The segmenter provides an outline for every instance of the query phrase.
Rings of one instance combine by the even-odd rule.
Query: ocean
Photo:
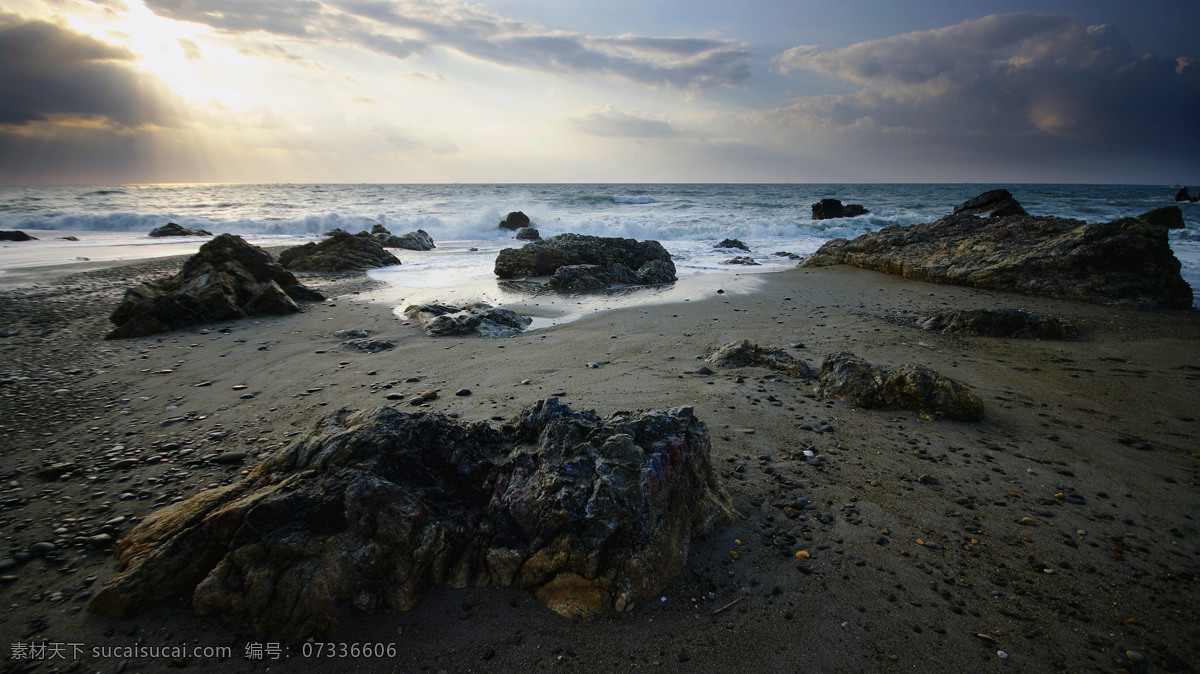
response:
[[[120,260],[193,250],[201,241],[150,240],[146,232],[168,222],[219,233],[236,233],[259,245],[284,245],[312,240],[335,227],[355,232],[380,224],[397,234],[423,228],[439,247],[427,253],[398,251],[403,264],[371,274],[400,287],[431,289],[492,281],[491,269],[497,250],[520,244],[497,225],[511,211],[524,211],[544,238],[565,232],[659,240],[673,255],[681,276],[732,270],[725,262],[739,252],[712,248],[725,237],[742,240],[760,266],[735,268],[738,273],[766,272],[795,266],[795,262],[775,253],[809,254],[829,239],[855,236],[891,225],[908,225],[935,220],[951,212],[953,206],[992,188],[1006,187],[1029,213],[1103,222],[1172,204],[1177,187],[1129,185],[981,184],[360,184],[155,185],[0,187],[0,230],[20,229],[56,241],[55,263],[79,259],[78,250],[109,247]],[[1183,265],[1183,275],[1200,299],[1200,204],[1182,203],[1186,228],[1170,232],[1171,246]],[[871,212],[853,219],[812,221],[810,205],[824,197],[863,205]],[[18,245],[0,248],[0,267],[20,265]],[[58,241],[55,232],[70,232],[79,242]]]

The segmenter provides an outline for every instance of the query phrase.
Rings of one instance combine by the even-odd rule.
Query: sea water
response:
[[[337,227],[354,233],[381,224],[397,235],[423,228],[438,246],[429,252],[397,251],[403,264],[371,272],[373,276],[402,288],[454,290],[496,281],[491,270],[498,250],[522,244],[497,225],[512,210],[526,213],[543,238],[566,232],[658,240],[672,254],[681,277],[735,270],[743,274],[795,267],[794,260],[777,254],[807,255],[832,238],[856,236],[888,226],[929,222],[950,213],[953,206],[992,188],[1006,187],[1029,213],[1101,222],[1139,214],[1174,202],[1175,186],[1018,184],[384,184],[156,185],[0,187],[0,229],[19,229],[55,242],[59,262],[70,262],[76,250],[106,248],[111,260],[193,252],[203,240],[150,239],[146,232],[168,222],[218,233],[236,233],[259,245],[290,245],[312,240]],[[1200,204],[1181,203],[1186,227],[1169,233],[1170,244],[1183,266],[1183,275],[1200,298]],[[864,205],[870,213],[855,218],[813,221],[810,206],[824,197]],[[0,251],[0,267],[21,267],[20,244],[6,244]],[[752,252],[713,248],[726,237],[742,240]],[[727,265],[733,256],[750,256],[759,266]],[[71,243],[57,238],[69,232],[81,241]]]

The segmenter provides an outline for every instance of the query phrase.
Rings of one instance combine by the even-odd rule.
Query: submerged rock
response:
[[[221,234],[202,246],[199,251],[185,262],[180,272],[172,276],[144,283],[128,290],[110,318],[116,326],[105,338],[110,339],[141,336],[201,323],[241,318],[260,313],[286,314],[300,311],[297,300],[322,300],[322,294],[304,286],[289,272],[274,262],[266,251],[247,243],[236,235]]]
[[[89,610],[119,617],[134,615],[163,600],[189,599],[197,614],[218,616],[264,632],[306,636],[335,632],[349,614],[410,609],[427,587],[504,585],[528,589],[561,615],[591,617],[655,596],[683,568],[693,539],[737,516],[711,467],[709,433],[690,408],[600,416],[590,411],[576,412],[554,398],[530,406],[502,427],[456,421],[444,415],[387,408],[357,413],[343,409],[321,421],[311,433],[263,462],[239,482],[206,491],[149,516],[120,541],[117,550],[119,573],[91,598]]]
[[[1021,215],[987,218],[957,213],[934,222],[910,226],[891,226],[850,240],[836,239],[828,242],[801,263],[802,268],[848,264],[918,280],[1146,308],[1189,308],[1193,303],[1192,290],[1180,275],[1181,265],[1169,246],[1166,228],[1139,218],[1126,218],[1107,223],[1090,223],[1069,219]]]
[[[916,411],[922,418],[973,421],[981,420],[983,413],[982,401],[966,386],[921,365],[904,365],[892,368],[873,365],[848,352],[840,352],[826,357],[818,375],[816,389],[819,395],[845,399],[864,408]]]
[[[918,325],[925,331],[993,337],[1048,340],[1070,340],[1079,336],[1079,331],[1068,323],[1053,317],[1042,316],[1018,309],[974,309],[949,311],[918,320]]]
[[[353,235],[341,230],[335,230],[319,242],[312,242],[284,250],[279,256],[280,264],[289,270],[323,272],[360,271],[392,265],[400,265],[400,260],[384,249],[377,239],[365,232]]]
[[[705,359],[708,363],[724,368],[747,367],[764,367],[779,371],[796,378],[811,379],[817,375],[805,361],[795,358],[783,350],[776,348],[762,347],[746,340],[723,344]]]
[[[531,324],[532,319],[507,309],[497,308],[485,303],[477,302],[460,307],[456,307],[433,303],[408,306],[404,311],[405,316],[417,319],[427,334],[431,336],[450,336],[475,334],[487,338],[495,338],[512,336],[522,331]]]
[[[183,236],[212,236],[211,232],[201,229],[194,229],[182,227],[176,223],[168,223],[152,230],[147,234],[152,237]]]
[[[855,217],[869,213],[865,207],[859,204],[851,204],[843,205],[841,201],[837,199],[828,198],[812,204],[812,220],[820,220]]]
[[[675,267],[670,254],[656,241],[651,240],[640,242],[633,239],[599,237],[579,234],[561,234],[548,239],[529,243],[521,248],[500,250],[496,260],[494,270],[496,275],[503,279],[537,276],[557,276],[548,283],[553,288],[569,291],[594,290],[619,285],[645,285],[666,283],[676,280]],[[558,273],[563,267],[580,267],[575,269],[564,269]]]
[[[972,198],[954,207],[953,214],[972,215],[984,217],[1000,217],[1014,215],[1029,215],[1007,189],[995,189]]]

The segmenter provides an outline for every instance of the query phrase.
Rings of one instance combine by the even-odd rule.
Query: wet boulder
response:
[[[18,230],[4,230],[0,232],[0,241],[6,241],[19,242],[37,240],[37,238],[30,235],[25,232]]]
[[[186,228],[173,222],[151,230],[148,235],[156,238],[172,236],[212,236],[211,232],[201,229],[196,229]]]
[[[781,372],[795,378],[812,379],[817,374],[806,362],[797,358],[778,348],[763,347],[746,340],[741,340],[723,345],[705,358],[706,362],[722,368],[763,367]]]
[[[723,249],[739,249],[750,253],[750,248],[745,243],[738,239],[725,239],[714,245],[714,248]]]
[[[494,268],[495,274],[502,279],[558,275],[559,279],[550,278],[549,286],[564,291],[593,290],[619,285],[646,285],[666,283],[676,280],[676,270],[670,254],[656,241],[649,240],[640,242],[633,239],[600,237],[576,234],[561,234],[548,239],[532,242],[520,248],[500,250]],[[587,266],[579,269],[567,269],[557,275],[561,267]]]
[[[947,419],[963,421],[979,421],[983,414],[982,402],[966,385],[943,376],[931,369],[920,365],[903,365],[896,367],[876,366],[848,352],[840,352],[826,357],[817,376],[816,390],[819,395],[844,399],[863,408],[916,411],[924,419]]]
[[[499,229],[518,230],[530,226],[531,220],[527,215],[520,211],[509,212],[505,219],[499,223]]]
[[[495,338],[512,336],[521,332],[531,324],[531,319],[507,309],[497,308],[485,303],[479,302],[458,307],[432,303],[408,306],[404,311],[405,316],[418,321],[429,336],[450,336],[477,335],[487,338]]]
[[[816,203],[812,204],[812,220],[819,220],[833,219],[855,217],[869,213],[865,207],[859,204],[851,204],[843,205],[841,201],[837,199],[827,198]]]
[[[1018,309],[972,309],[948,311],[919,319],[917,323],[923,330],[947,334],[1041,340],[1070,340],[1078,337],[1079,331],[1068,323],[1054,317],[1042,316]]]
[[[189,258],[177,274],[145,283],[128,290],[110,318],[116,326],[105,338],[109,339],[142,336],[202,323],[235,319],[257,314],[286,314],[301,311],[296,301],[312,301],[324,299],[320,293],[304,286],[289,272],[273,261],[267,252],[246,242],[236,235],[221,234],[202,246],[197,254]]]
[[[532,405],[500,427],[424,412],[411,413],[388,407],[366,412],[339,411],[319,422],[313,431],[263,462],[240,481],[206,491],[150,515],[121,540],[117,548],[118,573],[91,598],[89,610],[118,617],[133,616],[160,602],[184,600],[195,612],[246,625],[258,631],[304,637],[336,632],[349,615],[411,609],[425,589],[437,586],[512,586],[529,590],[553,610],[567,617],[594,617],[656,596],[683,568],[693,540],[737,516],[711,467],[709,432],[689,407],[667,411],[621,412],[603,419],[593,411],[575,411],[553,398]]]
[[[516,231],[515,238],[521,240],[533,241],[541,239],[540,233],[538,229],[530,227],[523,227]]]
[[[340,230],[336,230],[318,242],[312,242],[284,250],[279,257],[281,266],[294,271],[327,272],[362,271],[392,265],[400,265],[400,260],[385,250],[376,238],[365,232],[355,235]]]
[[[401,235],[394,235],[382,225],[376,224],[372,229],[370,235],[378,241],[382,246],[387,247],[418,251],[432,250],[436,247],[432,238],[428,233],[421,229]]]

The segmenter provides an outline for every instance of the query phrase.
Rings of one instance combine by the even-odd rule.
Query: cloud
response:
[[[183,38],[179,38],[178,43],[183,50],[186,58],[190,61],[194,61],[202,59],[203,55],[199,46],[197,43],[189,39]]]
[[[325,65],[299,55],[277,44],[253,44],[238,48],[238,53],[249,56],[279,60],[300,67],[314,70],[325,71],[329,70]]]
[[[0,13],[0,79],[4,84],[4,95],[0,97],[0,125],[12,128],[47,122],[129,129],[151,125],[170,125],[174,120],[167,104],[169,93],[159,80],[136,70],[131,63],[136,57],[126,49],[49,22],[28,19],[12,13]]]
[[[429,0],[302,0],[214,0],[201,3],[194,0],[147,0],[146,5],[157,14],[179,20],[199,22],[232,34],[260,33],[346,44],[403,60],[436,48],[448,49],[469,57],[497,65],[557,74],[601,76],[651,86],[687,88],[738,85],[749,76],[749,54],[745,46],[735,41],[703,38],[673,38],[635,35],[597,36],[548,29],[541,25],[509,19],[456,0],[437,2]]]
[[[569,119],[568,123],[578,130],[589,135],[604,137],[642,138],[657,138],[672,137],[680,134],[667,122],[616,110],[610,106]]]
[[[1200,74],[1188,58],[1164,59],[1149,53],[1137,54],[1111,25],[1087,26],[1068,16],[1014,14],[989,16],[943,28],[906,34],[830,50],[809,45],[792,48],[776,58],[780,73],[809,70],[860,87],[854,94],[799,97],[789,107],[763,112],[761,118],[775,124],[885,134],[921,143],[942,142],[958,144],[960,150],[979,149],[1042,152],[1071,148],[1086,152],[1134,148],[1197,152],[1200,141],[1195,125],[1200,116]]]

